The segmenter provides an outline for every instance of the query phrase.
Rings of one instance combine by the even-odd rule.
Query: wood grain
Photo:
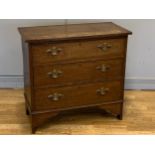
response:
[[[83,106],[87,105],[87,106],[95,104],[101,104],[104,102],[109,102],[118,101],[122,99],[122,81],[121,80],[117,81],[101,82],[88,84],[75,86],[65,87],[51,88],[41,89],[37,89],[35,92],[34,99],[35,97],[34,109],[35,111],[40,110],[46,110],[50,109],[52,110],[73,107]],[[60,97],[58,101],[53,101],[53,98],[49,99],[48,96],[51,95],[55,94],[56,93],[61,94],[64,96]],[[97,94],[97,90],[99,90],[103,88],[108,89],[107,93],[105,90],[105,94],[101,95],[99,91]]]
[[[119,121],[119,120],[112,116],[107,114],[102,115],[102,113],[94,112],[93,114],[88,112],[81,113],[81,111],[73,114],[64,115],[63,117],[52,119],[51,121],[40,128],[37,129],[36,134],[65,134],[69,135],[74,134],[91,134],[89,135],[98,134],[155,134],[155,91],[126,91],[125,93],[124,116],[123,120]],[[25,113],[23,90],[21,89],[14,90],[12,89],[1,89],[0,92],[0,134],[31,134],[31,125],[28,117]]]
[[[119,60],[110,60],[106,61],[104,60],[88,61],[84,63],[64,64],[51,65],[38,66],[34,68],[34,83],[35,87],[55,86],[60,85],[76,83],[83,81],[92,81],[101,80],[99,81],[123,78],[123,60],[121,59],[117,59]],[[56,78],[52,78],[54,77],[48,75],[48,73],[52,72],[52,74],[54,70],[63,72]],[[102,67],[103,65],[103,69],[102,71]],[[104,69],[105,67],[105,71]]]
[[[79,108],[93,107],[111,111],[116,116],[120,119],[122,118],[124,86],[125,65],[127,42],[128,35],[132,33],[131,32],[113,23],[97,23],[93,24],[82,24],[76,25],[54,26],[39,27],[19,28],[21,35],[23,46],[24,70],[24,82],[25,92],[24,90],[26,113],[31,115],[32,129],[33,134],[37,127],[47,121],[47,119],[56,115],[61,113],[68,110],[76,110]],[[47,68],[54,65],[59,65],[59,74],[66,72],[69,76],[65,77],[63,75],[60,81],[50,83],[44,76],[39,80],[38,80],[47,71]],[[112,69],[109,75],[105,76],[100,75],[96,72],[94,72],[94,61],[98,63],[102,60],[109,61]],[[120,61],[119,66],[115,65],[116,61]],[[86,65],[86,62],[92,62],[90,63]],[[80,62],[82,66],[78,66]],[[107,76],[107,80],[103,78]],[[53,76],[53,73],[49,74]],[[99,93],[95,92],[99,90]],[[68,67],[64,66],[68,65]]]
[[[100,37],[104,37],[109,36],[107,37],[114,36],[126,36],[129,34],[131,34],[131,32],[113,23],[109,22],[106,22],[102,23],[98,23],[80,24],[76,24],[51,26],[44,26],[19,28],[19,31],[22,35],[24,40],[28,42],[48,41],[48,40],[52,41],[59,40],[63,40],[85,38],[85,39],[89,38]]]
[[[125,55],[126,49],[125,51],[126,43],[126,37],[120,37],[122,38],[108,39],[99,39],[74,41],[72,40],[68,42],[47,43],[41,44],[31,44],[31,51],[33,58],[33,65],[49,64],[49,63],[66,61],[71,60],[85,59],[96,58],[110,59],[113,58],[124,57]],[[57,49],[61,49],[61,52],[60,52],[56,55],[53,56],[51,53],[47,53],[47,50],[52,49],[52,47],[56,47]],[[104,45],[104,46],[109,45],[112,47],[105,49],[107,50],[103,50],[97,47],[100,45]]]

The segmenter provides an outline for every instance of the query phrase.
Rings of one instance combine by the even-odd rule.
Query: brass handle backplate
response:
[[[58,48],[54,46],[51,48],[47,49],[46,53],[47,51],[47,53],[53,55],[51,56],[56,56],[63,50],[60,48]]]
[[[97,90],[96,89],[96,93],[101,95],[104,96],[108,91],[109,93],[109,88],[105,88],[103,87],[101,88]]]
[[[107,43],[104,43],[99,45],[96,47],[102,50],[103,51],[107,51],[110,47],[111,49],[112,45]]]
[[[107,66],[103,64],[101,66],[97,66],[96,69],[101,71],[102,72],[106,72],[109,68],[110,70],[110,66]]]
[[[54,79],[58,78],[62,73],[62,72],[63,71],[54,69],[50,72],[48,72],[48,76],[53,78]]]
[[[48,95],[48,99],[52,99],[54,101],[59,101],[61,97],[62,98],[64,95],[59,93],[56,93]]]

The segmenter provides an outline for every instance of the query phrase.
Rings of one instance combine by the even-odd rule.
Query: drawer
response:
[[[34,65],[39,64],[46,64],[58,61],[62,61],[69,60],[93,58],[95,57],[102,58],[100,57],[107,59],[117,57],[123,57],[125,53],[126,43],[126,39],[122,38],[118,39],[110,39],[94,40],[73,42],[57,43],[34,44],[31,47],[31,51],[33,55],[33,57]]]
[[[47,110],[52,109],[67,108],[72,107],[89,105],[98,104],[105,102],[121,100],[122,98],[123,91],[122,90],[122,82],[120,81],[110,81],[112,82],[95,83],[83,85],[69,87],[65,87],[42,89],[37,89],[35,92],[35,104],[34,106],[35,110]]]
[[[50,65],[38,66],[34,67],[34,85],[38,87],[40,86],[51,85],[51,86],[62,85],[68,83],[75,83],[81,81],[89,81],[104,80],[108,79],[121,78],[119,77],[123,76],[123,68],[122,70],[123,64],[123,60],[121,59],[117,59],[119,60],[113,60],[103,61],[105,60],[97,61],[92,61],[80,63],[73,64],[55,65]]]

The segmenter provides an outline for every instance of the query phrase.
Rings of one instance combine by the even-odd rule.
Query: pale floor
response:
[[[104,115],[100,113],[88,114],[79,114],[64,116],[57,120],[52,120],[37,130],[36,134],[155,134],[155,91],[126,91],[125,93],[124,120],[119,120],[109,115]],[[21,89],[0,89],[0,134],[31,134],[29,119],[27,115],[25,115],[24,103],[23,90]]]

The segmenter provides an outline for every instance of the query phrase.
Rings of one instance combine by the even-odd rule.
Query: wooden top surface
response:
[[[98,23],[80,24],[61,25],[50,26],[46,26],[30,27],[23,27],[19,28],[19,31],[24,41],[29,42],[43,41],[52,40],[50,41],[63,40],[75,39],[86,38],[104,37],[113,36],[121,36],[131,34],[131,32],[113,23],[109,22],[104,22],[106,23]]]

